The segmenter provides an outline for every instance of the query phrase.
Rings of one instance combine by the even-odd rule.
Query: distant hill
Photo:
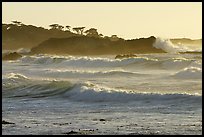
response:
[[[156,39],[156,38],[152,36],[148,38],[144,38],[129,40],[120,39],[116,41],[113,41],[107,38],[99,38],[83,36],[78,37],[74,36],[75,37],[63,38],[51,38],[43,42],[36,47],[35,47],[31,49],[31,53],[35,54],[37,53],[58,54],[80,55],[88,55],[109,54],[124,54],[145,53],[164,53],[164,51],[163,50],[154,48],[152,45]]]
[[[66,38],[71,36],[75,36],[78,34],[75,34],[69,31],[64,31],[56,29],[45,29],[41,27],[37,27],[32,25],[20,25],[20,26],[13,24],[2,24],[2,49],[5,50],[15,50],[21,48],[29,48],[29,49],[36,46],[42,42],[48,39],[53,37],[56,38]]]

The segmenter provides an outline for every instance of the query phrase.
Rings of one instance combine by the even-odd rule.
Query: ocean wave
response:
[[[146,69],[151,69],[149,70],[156,69],[161,69],[170,70],[174,69],[172,70],[182,69],[186,67],[193,66],[202,66],[202,63],[201,63],[197,61],[196,60],[196,59],[179,58],[167,58],[169,59],[165,59],[150,61],[146,61],[142,63],[138,64],[139,63],[133,63],[125,66],[125,68],[131,68],[129,67],[136,68],[142,68],[143,70]]]
[[[24,56],[19,60],[23,63],[27,63],[40,64],[47,65],[45,64],[50,64],[59,63],[65,60],[66,60],[66,58],[60,57],[54,57],[46,55],[39,55],[35,56]]]
[[[192,64],[192,63],[196,64],[197,63],[195,59],[191,59],[181,58],[169,58],[171,59],[164,60],[162,63],[162,68],[169,69],[179,69],[184,68]]]
[[[197,67],[186,67],[188,68],[184,68],[184,69],[180,71],[175,73],[173,76],[173,77],[181,79],[202,79],[202,69]]]
[[[27,79],[29,78],[24,75],[19,73],[9,73],[5,75],[2,75],[3,80],[4,79],[8,78],[9,79]]]
[[[25,98],[23,97],[33,98],[37,98],[50,97],[60,95],[65,92],[69,91],[69,89],[73,87],[71,83],[67,81],[59,81],[51,80],[53,81],[47,80],[41,80],[39,81],[33,80],[19,81],[17,84],[16,81],[12,81],[8,82],[8,79],[3,79],[2,89],[2,93],[3,97],[14,98],[18,97]]]
[[[43,73],[49,76],[56,77],[64,78],[63,77],[67,78],[65,77],[81,77],[79,76],[88,77],[102,77],[107,76],[105,77],[110,76],[125,76],[123,77],[132,76],[143,76],[148,74],[142,74],[134,72],[127,71],[120,69],[121,70],[116,70],[100,71],[95,71],[79,70],[70,70],[64,69],[66,70],[58,69],[45,69],[47,70],[42,71],[46,73]]]
[[[19,83],[25,82],[25,84],[28,79],[29,81],[28,77],[25,76],[25,75],[18,73],[7,73],[9,74],[2,75],[2,85],[5,86],[9,86],[13,85],[11,86],[17,85],[18,87]]]
[[[63,56],[53,56],[43,55],[40,55],[36,56],[24,56],[19,60],[23,63],[39,64],[56,66],[61,68],[65,67],[80,68],[104,68],[119,67],[123,67],[128,68],[128,67],[149,68],[151,69],[155,67],[157,68],[166,69],[181,69],[186,67],[192,63],[196,61],[196,59],[178,58],[172,58],[161,60],[145,57],[139,57],[120,59],[101,58],[97,57],[85,57]]]
[[[15,52],[22,54],[27,54],[32,50],[24,48],[20,48]]]
[[[128,90],[112,88],[104,86],[101,86],[90,82],[80,83],[73,84],[68,81],[31,81],[26,83],[23,82],[17,86],[10,88],[12,87],[5,86],[3,83],[3,91],[2,93],[3,97],[16,98],[24,98],[25,100],[25,97],[30,98],[61,98],[67,100],[75,101],[90,102],[126,102],[133,101],[144,102],[148,101],[153,102],[157,102],[163,103],[169,101],[173,101],[182,99],[183,102],[185,98],[187,102],[190,100],[197,101],[203,98],[199,95],[191,95],[186,93],[182,94],[174,93],[170,94],[152,93],[139,93],[132,90]]]
[[[70,97],[73,100],[79,101],[94,102],[106,102],[110,101],[117,102],[123,102],[136,101],[140,101],[144,102],[148,100],[151,101],[162,101],[173,100],[175,101],[176,99],[188,97],[190,98],[195,96],[187,94],[170,94],[152,93],[140,93],[130,90],[124,90],[100,86],[89,82],[82,85],[78,85],[69,92],[66,92],[65,95],[66,96]]]
[[[20,59],[21,62],[26,63],[43,64],[50,64],[59,63],[62,65],[68,65],[77,66],[90,67],[110,66],[121,66],[133,63],[136,63],[148,61],[154,61],[157,59],[152,59],[145,57],[140,57],[121,59],[114,59],[95,57],[85,57],[87,56],[82,57],[66,56],[67,57],[61,56],[63,57],[57,56],[51,56],[44,55],[40,56],[25,56]]]

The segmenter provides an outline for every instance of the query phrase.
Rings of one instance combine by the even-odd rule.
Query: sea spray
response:
[[[181,47],[173,44],[169,39],[165,39],[158,37],[153,45],[154,48],[155,46],[155,48],[164,50],[165,52],[174,54],[175,53],[188,51],[190,50],[186,47]]]

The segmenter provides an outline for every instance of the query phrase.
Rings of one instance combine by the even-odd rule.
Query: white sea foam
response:
[[[123,66],[135,63],[142,63],[146,61],[150,62],[153,61],[153,62],[158,60],[156,59],[152,59],[145,57],[139,57],[123,59],[113,59],[105,58],[87,57],[77,57],[69,56],[65,57],[47,56],[25,56],[20,59],[21,62],[26,63],[43,64],[47,65],[52,64],[57,64],[63,66],[68,66],[85,67],[112,67]]]
[[[154,48],[155,46],[155,48],[164,50],[166,52],[171,53],[175,53],[189,51],[190,49],[186,47],[182,46],[183,47],[175,45],[168,39],[165,39],[158,37],[153,45]]]
[[[184,94],[173,94],[149,93],[140,93],[130,90],[124,90],[106,87],[105,86],[101,86],[88,82],[89,83],[80,84],[75,86],[70,92],[67,92],[63,95],[69,97],[69,99],[77,101],[96,102],[105,102],[110,101],[123,102],[136,101],[140,101],[144,102],[148,100],[151,101],[161,102],[164,101],[164,102],[168,100],[176,100],[185,96],[190,97],[190,99],[192,95]]]
[[[3,85],[3,96],[12,97],[28,97],[32,98],[49,97],[55,97],[55,96],[64,98],[64,99],[76,101],[91,102],[121,102],[138,101],[142,102],[149,101],[153,102],[160,103],[168,101],[173,101],[173,102],[180,99],[181,98],[186,98],[186,101],[189,101],[189,99],[196,99],[196,96],[201,96],[195,94],[193,95],[185,93],[184,94],[174,93],[170,94],[160,93],[151,93],[137,92],[133,90],[128,90],[122,89],[112,88],[105,86],[103,86],[89,82],[90,81],[83,83],[72,84],[68,81],[27,81],[27,83],[23,82],[22,82],[17,85],[16,85],[15,81],[11,81],[9,82],[14,82],[14,86],[10,83],[9,85],[5,83]]]
[[[28,79],[26,76],[19,73],[9,73],[5,75],[2,75],[2,79],[13,79],[11,78],[16,79]]]
[[[19,49],[15,52],[22,54],[26,54],[30,52],[30,49],[21,48]]]
[[[23,63],[31,64],[48,65],[51,67],[56,67],[60,70],[58,72],[64,73],[62,68],[69,68],[73,70],[66,73],[75,74],[85,74],[83,71],[86,68],[90,68],[94,70],[87,71],[86,69],[86,74],[106,74],[114,74],[119,73],[124,74],[124,73],[128,74],[132,73],[132,70],[135,69],[139,68],[146,69],[176,69],[181,69],[190,66],[201,66],[201,64],[194,59],[181,58],[175,58],[159,59],[144,57],[140,57],[121,59],[102,58],[90,57],[80,57],[66,56],[68,57],[58,56],[39,55],[37,56],[26,56],[22,57],[19,61]],[[122,70],[116,71],[119,69],[117,68],[128,69],[128,68],[133,69],[130,71],[120,71]],[[108,68],[107,72],[103,71],[97,72],[99,71],[93,69],[97,69],[103,70],[103,68]],[[76,71],[78,67],[81,71]],[[49,73],[48,71],[45,73]]]

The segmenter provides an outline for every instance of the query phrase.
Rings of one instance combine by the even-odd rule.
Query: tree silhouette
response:
[[[52,24],[48,26],[52,28],[50,29],[57,29],[59,25],[60,24]]]
[[[79,30],[81,35],[83,35],[83,30],[84,32],[85,27],[80,27],[78,28]]]
[[[52,24],[48,26],[52,28],[51,29],[63,30],[64,26],[57,24]]]
[[[85,27],[76,27],[72,29],[78,33],[76,34],[80,34],[83,35],[83,32]]]
[[[63,30],[64,26],[60,25],[58,25],[57,29],[59,30]]]
[[[12,21],[15,25],[19,26],[22,25],[22,22],[16,21]]]
[[[118,36],[116,35],[112,35],[110,38],[110,40],[115,41],[119,40]]]
[[[90,29],[85,31],[84,34],[85,32],[87,37],[88,36],[99,37],[99,35],[97,31],[97,29],[93,28]]]
[[[99,34],[99,38],[100,36],[102,39],[103,35],[104,34]]]
[[[69,32],[71,27],[71,26],[67,25],[66,27]]]
[[[111,38],[118,38],[117,35],[112,35]]]
[[[79,28],[75,27],[77,28],[74,28],[71,30],[76,31],[77,34],[79,34]]]

